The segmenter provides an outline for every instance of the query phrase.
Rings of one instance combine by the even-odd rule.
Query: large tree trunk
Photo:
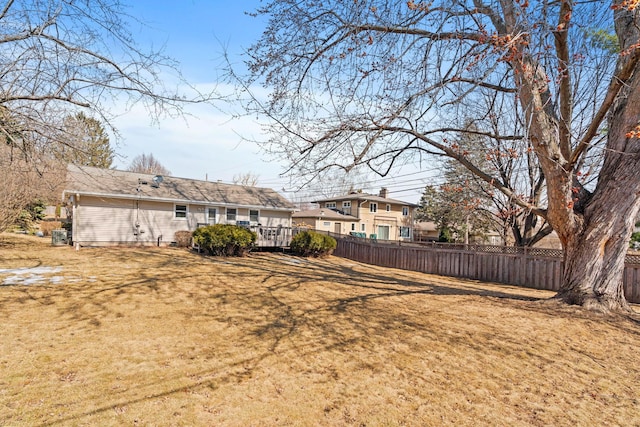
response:
[[[598,207],[585,223],[583,232],[569,237],[565,244],[563,283],[557,297],[570,304],[578,304],[590,309],[605,311],[627,310],[629,308],[624,296],[623,281],[624,265],[630,236],[634,226],[634,219],[640,205],[640,198],[627,196],[625,200],[611,194],[605,194],[598,203]],[[612,204],[617,209],[611,209]]]
[[[561,130],[570,115],[571,97],[560,96],[560,115],[553,107],[552,96],[542,67],[537,66],[536,58],[523,54],[523,60],[515,64],[519,68],[516,77],[520,90],[519,94],[524,110],[530,114],[529,126],[530,138],[546,177],[548,202],[547,219],[559,236],[564,248],[564,261],[563,282],[557,296],[566,302],[604,311],[629,309],[623,291],[624,263],[629,241],[640,206],[640,68],[638,64],[640,52],[636,48],[640,35],[636,12],[617,4],[615,12],[616,31],[623,53],[619,56],[616,74],[609,89],[613,101],[607,112],[608,121],[607,140],[602,169],[599,174],[597,187],[591,194],[577,181],[570,134]],[[566,33],[560,31],[555,34],[559,55],[566,58]],[[507,8],[507,23],[515,26],[517,20],[513,11]],[[570,89],[569,74],[559,85],[566,90]],[[561,17],[561,22],[572,15],[568,12]]]
[[[592,196],[586,200],[583,216],[574,211],[573,232],[562,224],[558,225],[565,251],[565,263],[562,288],[558,294],[564,301],[606,311],[628,308],[623,292],[624,263],[630,239],[640,207],[640,136],[633,131],[640,122],[640,76],[636,73],[629,81],[612,110],[609,119],[607,150],[597,186]]]

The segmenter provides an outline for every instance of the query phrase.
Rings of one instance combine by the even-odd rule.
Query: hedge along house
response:
[[[72,243],[82,246],[101,246],[127,244],[156,245],[168,245],[175,241],[175,232],[184,230],[191,231],[202,225],[221,223],[245,226],[258,233],[258,246],[284,247],[289,245],[291,234],[291,216],[295,209],[289,201],[272,189],[228,184],[166,176],[162,177],[147,174],[89,167],[80,167],[69,165],[63,198],[72,217]]]

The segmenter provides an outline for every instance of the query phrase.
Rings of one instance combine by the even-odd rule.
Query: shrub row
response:
[[[245,228],[233,225],[223,224],[215,224],[196,229],[193,233],[193,241],[197,245],[209,255],[228,256],[245,256],[253,247],[257,238],[257,234]]]
[[[292,251],[298,255],[318,257],[330,255],[337,246],[337,242],[333,237],[312,231],[303,231],[294,236],[290,246]]]

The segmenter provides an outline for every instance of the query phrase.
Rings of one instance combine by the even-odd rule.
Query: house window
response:
[[[377,212],[377,203],[371,202],[370,202],[369,206],[371,214]]]
[[[325,203],[325,208],[330,209],[335,209],[336,207],[336,203],[334,202],[329,202]]]
[[[255,223],[259,222],[259,211],[257,210],[250,210],[249,212],[250,222],[254,222]]]
[[[356,225],[355,223],[351,223],[351,231],[355,231],[356,229]]]
[[[361,223],[361,232],[366,232],[366,225],[365,223]]]
[[[227,208],[226,213],[226,218],[228,222],[231,222],[236,221],[237,209],[235,208]]]
[[[408,216],[409,214],[409,208],[407,207],[402,207],[402,215],[404,216]]]
[[[342,204],[342,209],[345,214],[351,214],[351,201],[344,201]]]
[[[180,219],[186,218],[187,216],[187,205],[177,205],[177,203],[174,207],[175,218]]]
[[[330,227],[331,223],[332,222],[323,222],[323,225],[326,227]]]
[[[389,204],[386,205],[386,210],[387,212],[391,212],[391,205]]]
[[[410,236],[410,228],[408,227],[401,226],[400,228],[399,226],[400,237],[403,238],[409,238]]]

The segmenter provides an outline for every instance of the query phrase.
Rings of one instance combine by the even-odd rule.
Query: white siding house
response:
[[[244,225],[259,233],[258,245],[266,246],[287,246],[292,214],[295,209],[291,203],[272,189],[219,183],[166,176],[159,179],[152,175],[88,167],[69,166],[63,198],[70,208],[72,219],[72,241],[82,246],[99,246],[123,244],[143,244],[166,245],[175,241],[175,232],[185,230],[192,231],[201,225],[219,223]]]

